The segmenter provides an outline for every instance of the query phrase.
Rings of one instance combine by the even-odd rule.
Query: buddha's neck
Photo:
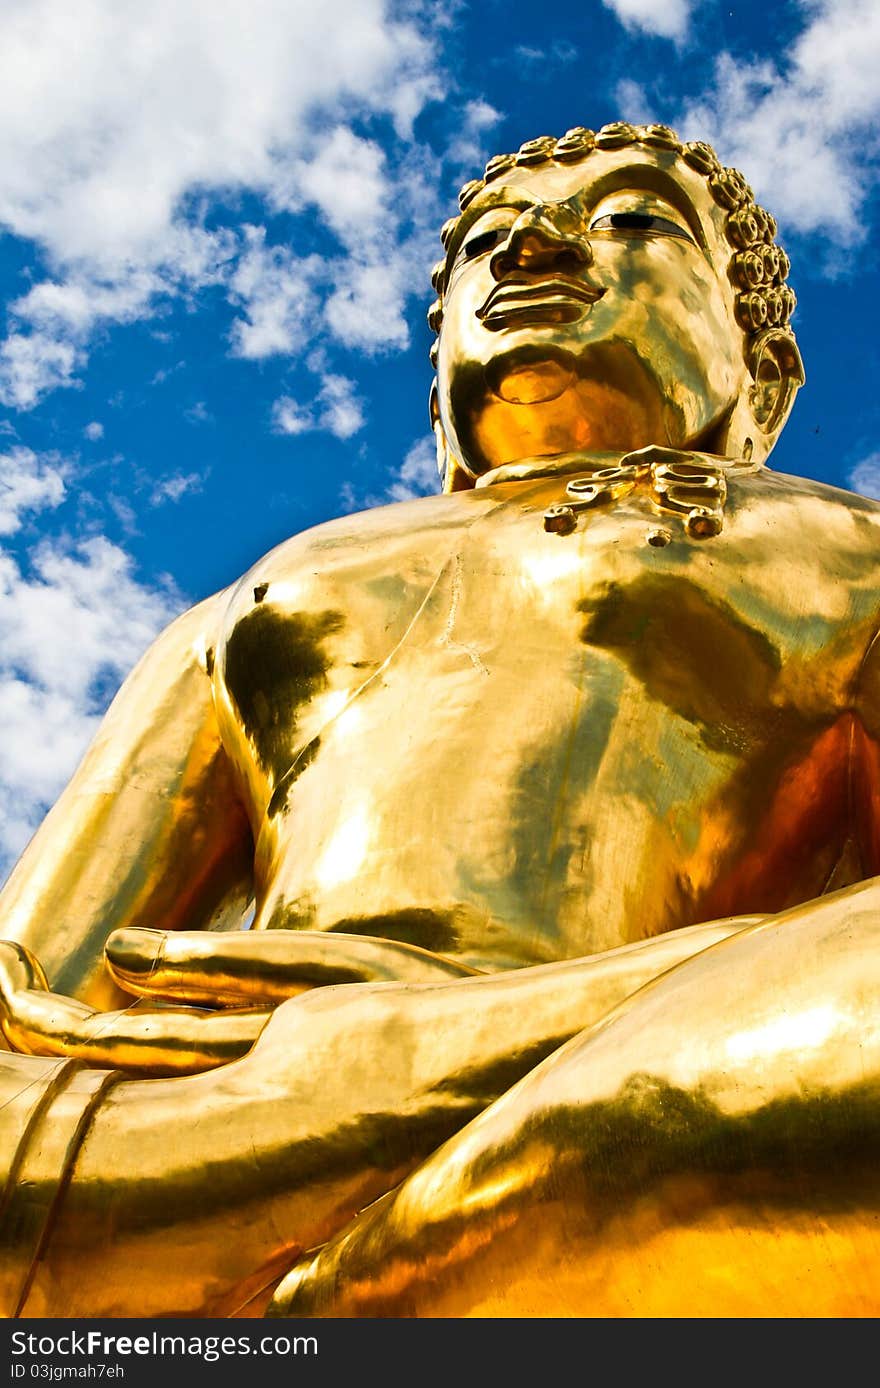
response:
[[[505,482],[537,478],[588,474],[603,469],[617,467],[625,457],[635,460],[634,454],[617,451],[600,451],[594,452],[572,451],[548,457],[531,457],[501,465],[481,475],[474,484],[477,489]],[[716,466],[740,473],[754,473],[764,468],[764,463],[700,452],[697,456],[709,457]],[[680,450],[680,457],[685,458],[690,450]]]

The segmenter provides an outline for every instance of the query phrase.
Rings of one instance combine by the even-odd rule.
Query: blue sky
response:
[[[0,15],[0,531],[0,871],[11,863],[68,777],[119,682],[155,633],[181,608],[232,581],[268,548],[294,532],[347,511],[436,489],[427,419],[429,266],[439,257],[438,227],[456,208],[457,189],[490,157],[533,137],[620,118],[669,122],[685,137],[710,139],[724,160],[740,167],[779,222],[800,304],[794,321],[809,376],[773,465],[880,497],[876,258],[880,11],[874,0],[783,0],[775,5],[691,0],[557,0],[551,7],[497,0],[439,4],[382,0],[76,0],[6,0]]]

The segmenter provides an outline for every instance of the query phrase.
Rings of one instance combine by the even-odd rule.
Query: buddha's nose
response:
[[[541,273],[553,272],[575,274],[593,262],[592,249],[580,218],[563,203],[531,208],[521,214],[512,227],[506,239],[496,250],[489,261],[494,278],[500,279],[516,269]]]

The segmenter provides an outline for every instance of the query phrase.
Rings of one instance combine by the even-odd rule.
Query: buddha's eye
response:
[[[618,212],[601,216],[592,223],[590,231],[610,230],[628,232],[637,232],[675,236],[692,242],[692,238],[684,228],[666,218],[652,214],[637,212]]]
[[[474,259],[491,250],[507,236],[509,229],[506,225],[477,233],[464,243],[462,251],[465,258],[469,260]]]

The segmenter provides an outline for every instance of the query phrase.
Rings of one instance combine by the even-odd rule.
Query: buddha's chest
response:
[[[659,512],[645,488],[578,513],[564,534],[547,521],[567,498],[564,482],[534,486],[484,514],[474,525],[411,554],[362,553],[356,569],[325,583],[318,571],[308,581],[279,565],[244,595],[230,622],[220,656],[221,697],[243,761],[264,775],[271,794],[297,761],[326,762],[325,748],[354,727],[376,765],[387,767],[389,746],[407,746],[409,755],[430,759],[440,744],[462,758],[475,743],[519,743],[545,724],[556,732],[583,719],[597,740],[607,720],[663,717],[667,726],[695,728],[713,744],[741,745],[745,730],[773,725],[781,710],[798,710],[809,722],[840,706],[862,658],[878,606],[870,580],[844,584],[791,515],[773,524],[758,510],[728,502],[721,533],[698,538],[680,515]]]
[[[568,508],[574,489],[550,482],[490,516],[462,537],[414,614],[403,639],[388,653],[382,683],[409,672],[414,699],[435,702],[426,685],[450,680],[457,690],[469,686],[460,713],[483,706],[510,717],[533,688],[550,704],[576,688],[579,698],[594,680],[657,703],[672,716],[717,722],[804,701],[815,713],[823,701],[832,706],[858,668],[877,609],[873,556],[863,555],[861,581],[853,590],[809,535],[787,536],[732,498],[711,517],[718,530],[692,530],[686,511],[660,510],[648,488],[636,488],[601,505]],[[561,508],[567,511],[564,528],[557,525]]]
[[[759,516],[728,516],[720,535],[697,539],[637,494],[583,515],[567,534],[545,529],[544,516],[557,497],[547,486],[490,513],[423,564],[419,584],[399,562],[394,573],[362,564],[357,583],[335,584],[323,607],[284,606],[282,578],[273,578],[260,603],[273,654],[264,663],[257,639],[240,668],[226,658],[227,697],[233,711],[247,700],[252,726],[240,718],[241,757],[262,766],[267,790],[259,813],[259,870],[284,921],[328,927],[366,915],[430,910],[436,918],[567,921],[576,953],[586,901],[597,920],[610,912],[616,883],[663,877],[662,908],[682,919],[749,850],[752,830],[779,798],[777,835],[801,834],[808,801],[785,790],[796,767],[816,786],[834,778],[834,803],[845,801],[846,739],[835,731],[868,641],[877,606],[868,579],[844,591],[815,548],[798,566],[780,563],[779,539]],[[790,873],[800,891],[801,858]]]

